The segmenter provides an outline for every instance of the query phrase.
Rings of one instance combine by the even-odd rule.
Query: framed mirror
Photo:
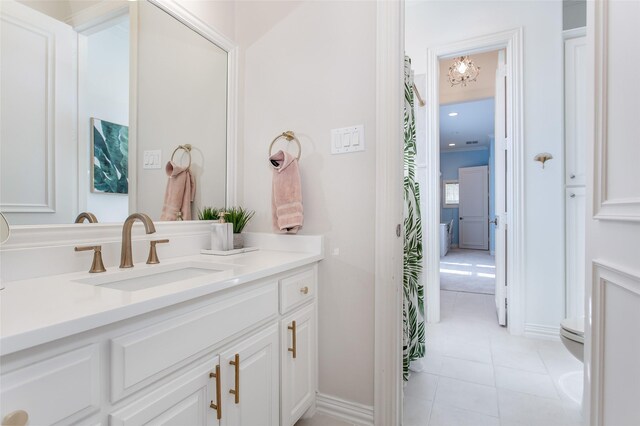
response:
[[[1,76],[0,207],[11,225],[71,224],[80,212],[91,211],[100,223],[122,222],[131,212],[145,212],[155,220],[197,219],[197,213],[204,206],[222,207],[234,203],[235,45],[192,15],[176,2],[167,0],[115,1],[58,0],[45,2],[33,0],[3,0],[0,5],[3,72]],[[190,173],[188,188],[175,188],[176,174]],[[174,178],[167,176],[167,168],[173,172]],[[186,216],[185,202],[192,213]]]

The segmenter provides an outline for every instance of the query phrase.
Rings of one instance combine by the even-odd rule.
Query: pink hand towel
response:
[[[286,152],[281,150],[269,157],[269,161],[274,170],[272,184],[272,213],[274,230],[283,233],[297,233],[303,224],[303,211],[300,176],[297,158]]]
[[[166,188],[164,203],[160,220],[171,221],[175,221],[178,217],[178,212],[182,212],[182,220],[191,220],[191,202],[193,202],[195,193],[195,181],[188,168],[182,167],[169,160],[165,169],[168,176],[169,176]]]

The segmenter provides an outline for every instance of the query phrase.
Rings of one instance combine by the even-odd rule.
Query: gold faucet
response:
[[[101,248],[100,244],[95,246],[87,246],[75,247],[75,252],[93,250],[94,254],[92,263],[91,267],[89,271],[91,273],[99,273],[107,271],[104,266],[101,254]]]
[[[75,222],[76,223],[82,223],[85,219],[90,223],[98,223],[97,217],[92,213],[90,212],[82,212],[76,217]]]
[[[129,268],[133,267],[132,249],[131,236],[133,223],[137,220],[139,220],[144,224],[145,228],[146,234],[151,234],[156,232],[155,227],[150,217],[143,213],[132,213],[125,221],[123,225],[120,268]]]

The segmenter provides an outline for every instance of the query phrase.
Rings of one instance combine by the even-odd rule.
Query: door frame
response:
[[[377,0],[376,53],[376,166],[375,245],[374,334],[374,419],[375,425],[393,426],[402,424],[402,320],[403,234],[402,230],[404,201],[403,181],[404,177],[403,152],[404,142],[404,0],[395,1]]]
[[[506,51],[506,66],[508,81],[512,82],[507,88],[507,102],[512,108],[512,130],[511,141],[507,147],[507,188],[511,189],[507,195],[507,224],[509,231],[507,235],[507,298],[509,302],[509,318],[508,329],[511,334],[523,334],[525,313],[524,304],[524,279],[525,261],[524,230],[524,171],[523,96],[523,28],[515,29],[481,36],[445,45],[427,49],[427,93],[432,95],[427,97],[427,132],[426,155],[427,178],[426,187],[426,208],[423,212],[423,224],[427,238],[424,245],[425,249],[423,282],[426,289],[426,318],[429,323],[440,322],[439,229],[440,219],[439,154],[439,60],[453,58],[462,54],[471,54],[503,49]]]

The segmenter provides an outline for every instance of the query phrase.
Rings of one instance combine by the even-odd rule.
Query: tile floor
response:
[[[422,372],[413,372],[404,390],[404,426],[582,426],[580,403],[582,392],[582,365],[559,342],[524,338],[508,334],[505,328],[498,326],[495,317],[494,299],[492,295],[441,291],[441,323],[427,325],[427,357],[413,365]],[[318,412],[313,418],[300,420],[295,426],[353,426]]]
[[[549,341],[513,336],[496,323],[493,295],[441,291],[441,323],[427,325],[427,356],[413,365],[419,372],[413,372],[404,390],[404,426],[581,426],[582,364],[574,358],[559,341]]]

